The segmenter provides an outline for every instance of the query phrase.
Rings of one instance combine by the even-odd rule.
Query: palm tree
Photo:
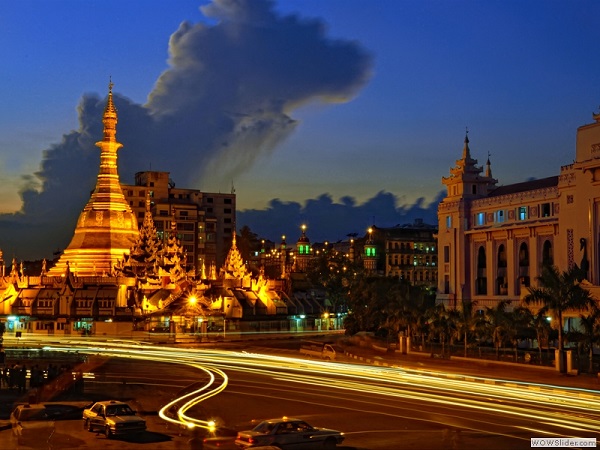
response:
[[[428,315],[429,333],[429,339],[430,341],[437,336],[442,344],[442,354],[445,354],[445,343],[448,336],[450,328],[449,321],[449,315],[443,304],[438,304],[428,310],[427,315]],[[432,356],[433,354],[433,344],[432,346]]]
[[[424,317],[427,309],[427,290],[421,285],[414,286],[409,281],[392,278],[388,283],[387,295],[388,299],[383,312],[386,318],[382,326],[383,327],[394,331],[400,340],[400,335],[404,333],[412,343],[419,325],[419,320]]]
[[[474,308],[476,306],[476,302],[463,300],[461,308],[454,311],[453,315],[455,328],[456,337],[463,340],[464,346],[464,357],[467,357],[468,341],[469,334],[471,334],[478,330],[482,322],[480,317],[475,313]]]
[[[565,312],[569,310],[580,310],[592,305],[593,301],[592,297],[589,291],[580,285],[581,275],[581,270],[576,266],[568,270],[561,273],[556,266],[544,266],[542,270],[542,275],[537,278],[538,287],[529,287],[529,293],[524,298],[524,302],[527,304],[537,303],[541,305],[538,313],[551,314],[555,320],[554,323],[558,330],[559,368],[560,372],[566,372],[566,369],[563,358],[564,348],[564,332],[563,317]]]
[[[518,362],[518,343],[528,335],[529,327],[531,320],[531,313],[528,308],[519,306],[507,314],[506,332],[506,339],[512,343],[514,351],[514,361]]]
[[[387,301],[383,309],[385,319],[380,327],[393,331],[400,341],[400,335],[406,330],[407,335],[411,335],[411,327],[409,309],[409,284],[388,277],[381,281],[387,285],[386,293]]]
[[[593,350],[594,344],[600,342],[600,310],[597,306],[593,305],[587,315],[581,314],[580,316],[581,322],[580,322],[583,329],[581,334],[585,343],[589,350],[589,361],[588,372],[593,373]]]
[[[543,311],[535,314],[528,308],[530,312],[530,325],[534,330],[536,334],[536,338],[538,347],[540,365],[543,361],[542,356],[542,342],[548,341],[550,334],[551,330],[551,326],[546,315]]]
[[[492,340],[496,351],[496,358],[499,359],[499,350],[505,339],[509,322],[508,317],[508,313],[506,309],[510,302],[509,300],[502,300],[494,307],[486,307],[485,316],[485,325],[488,337]]]

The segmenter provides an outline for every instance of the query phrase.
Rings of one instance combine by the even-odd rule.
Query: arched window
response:
[[[498,262],[498,267],[501,268],[505,268],[507,267],[507,263],[506,250],[504,245],[500,245],[498,248],[498,256],[497,254]]]
[[[551,266],[554,264],[553,259],[553,250],[551,241],[547,240],[543,242],[542,259],[542,265],[545,266]]]
[[[530,286],[529,269],[529,253],[527,244],[524,241],[519,248],[519,276],[520,286]]]
[[[506,247],[502,244],[498,247],[497,254],[497,267],[496,290],[496,295],[508,295],[508,287],[506,270],[507,264]]]
[[[477,266],[480,270],[482,268],[485,269],[486,267],[486,257],[485,250],[484,246],[480,246],[478,252],[477,262]]]
[[[480,246],[478,250],[477,259],[477,268],[476,285],[475,287],[476,291],[476,295],[487,295],[487,286],[486,263],[486,255],[484,246]]]
[[[528,267],[529,265],[529,255],[528,248],[526,243],[522,243],[520,246],[519,251],[519,267]]]

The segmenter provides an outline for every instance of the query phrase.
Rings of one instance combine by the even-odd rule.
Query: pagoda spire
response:
[[[103,116],[104,132],[104,141],[116,142],[116,125],[118,121],[117,112],[116,108],[113,101],[113,96],[112,89],[114,85],[111,79],[108,86],[109,90],[107,103],[105,107]]]
[[[95,144],[100,148],[100,164],[95,188],[87,204],[81,213],[71,242],[54,268],[51,269],[49,275],[63,275],[68,261],[79,276],[93,276],[97,273],[113,273],[113,261],[123,258],[123,254],[128,254],[132,245],[139,235],[137,219],[123,193],[119,180],[117,160],[117,150],[123,146],[116,139],[117,112],[113,99],[113,84],[111,79],[108,86],[108,96],[102,119],[104,127],[102,140]]]

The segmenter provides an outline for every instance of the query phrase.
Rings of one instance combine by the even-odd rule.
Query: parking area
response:
[[[124,385],[107,393],[99,392],[100,389],[87,387],[84,392],[62,392],[49,401],[37,403],[51,409],[69,411],[66,415],[49,420],[47,424],[36,429],[34,438],[23,440],[20,445],[17,440],[10,421],[10,413],[18,404],[27,404],[31,397],[30,393],[20,393],[16,390],[0,389],[0,404],[2,408],[0,412],[0,449],[27,449],[31,448],[48,449],[92,449],[103,448],[108,449],[141,448],[163,450],[179,450],[195,448],[191,432],[166,422],[158,416],[158,410],[162,404],[170,399],[174,392],[156,390],[150,397],[142,386]],[[113,437],[109,439],[101,432],[89,432],[83,428],[82,412],[84,407],[98,400],[105,400],[111,398],[116,398],[127,402],[147,423],[147,430],[140,433]]]

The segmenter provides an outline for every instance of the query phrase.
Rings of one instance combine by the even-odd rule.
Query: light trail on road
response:
[[[326,389],[331,399],[321,398],[335,405],[336,391],[341,396],[350,397],[358,404],[370,404],[368,412],[378,414],[375,405],[408,418],[401,410],[404,404],[421,404],[424,408],[416,410],[413,405],[413,413],[422,415],[417,420],[431,421],[427,416],[437,417],[436,423],[459,424],[466,429],[528,440],[532,433],[539,436],[572,437],[586,437],[597,436],[600,429],[600,392],[586,389],[559,387],[544,384],[511,382],[483,377],[467,377],[471,380],[448,378],[431,371],[426,372],[396,367],[373,366],[353,363],[314,361],[285,356],[279,356],[214,349],[177,348],[126,342],[94,342],[72,339],[67,342],[45,345],[45,349],[55,351],[76,351],[82,354],[110,357],[129,358],[188,365],[206,373],[209,378],[205,385],[173,401],[161,409],[160,415],[165,420],[187,426],[214,427],[214,423],[185,414],[195,405],[224,391],[228,384],[227,371],[234,371],[257,374],[271,380],[297,386],[298,393]],[[167,412],[176,405],[178,409],[175,417],[168,416]],[[432,416],[431,409],[434,405],[440,411]],[[492,423],[499,430],[491,430]]]

